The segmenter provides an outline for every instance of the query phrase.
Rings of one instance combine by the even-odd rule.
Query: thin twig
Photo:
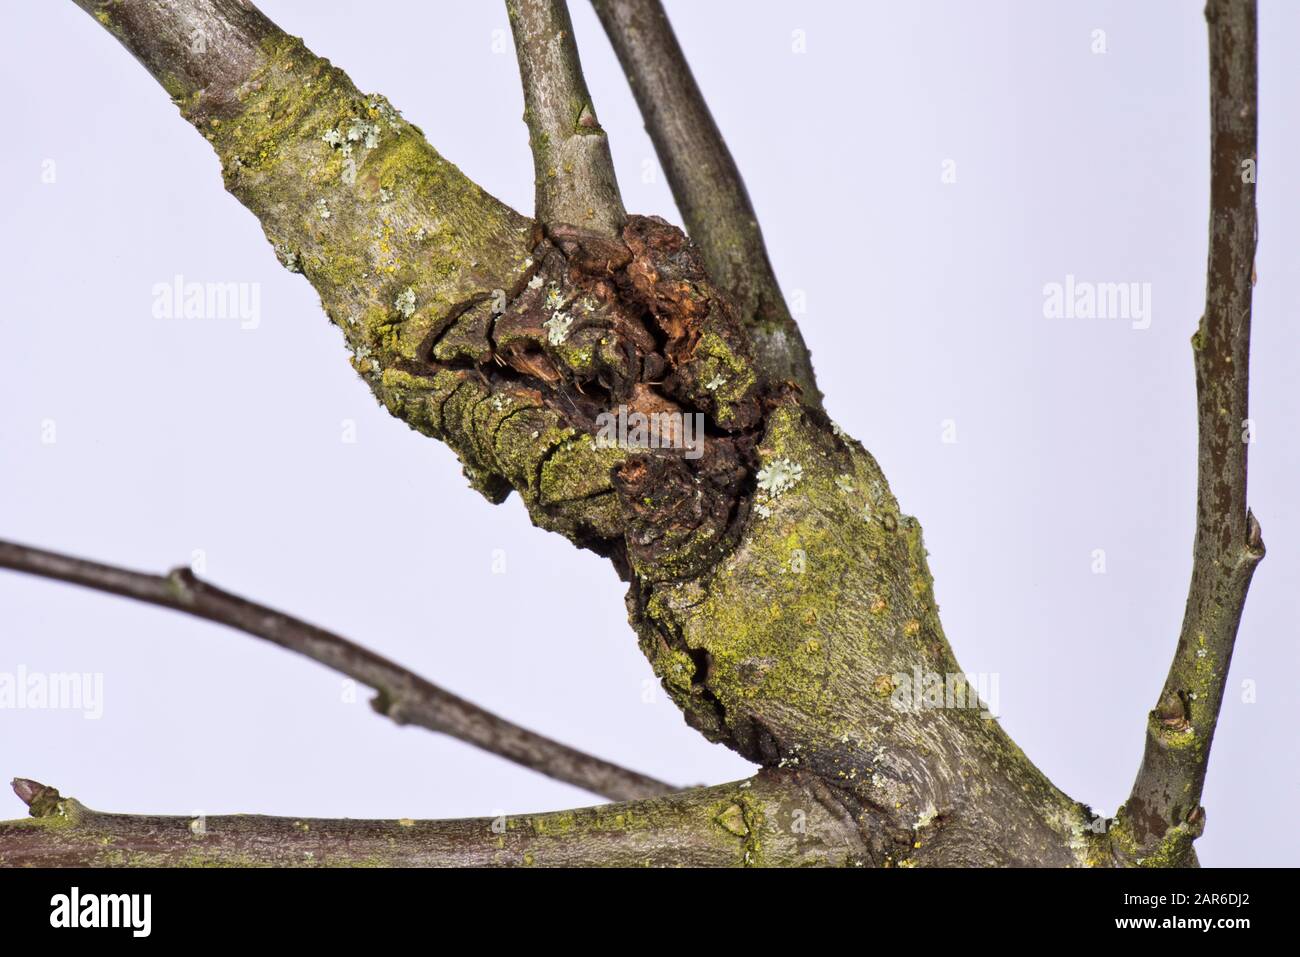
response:
[[[562,224],[576,227],[604,237],[619,237],[626,218],[606,135],[596,119],[594,106],[584,78],[565,0],[506,0],[519,64],[536,178],[536,218],[548,229]]]
[[[1176,828],[1190,840],[1200,833],[1205,817],[1199,803],[1240,619],[1253,572],[1264,553],[1260,527],[1247,505],[1247,486],[1249,347],[1256,240],[1255,169],[1257,158],[1257,40],[1255,0],[1210,0],[1205,11],[1209,30],[1211,109],[1211,213],[1205,313],[1192,340],[1197,387],[1198,439],[1197,519],[1191,584],[1178,645],[1155,710],[1150,713],[1143,761],[1122,816],[1130,823],[1138,853],[1149,853]]]
[[[810,356],[777,283],[758,222],[740,172],[710,112],[659,0],[593,0],[593,4],[628,79],[691,239],[699,246],[712,278],[730,295],[754,333],[760,360],[773,380],[791,379],[800,385],[806,403],[821,405]]]
[[[79,585],[169,608],[235,628],[318,662],[377,691],[371,707],[400,725],[414,725],[443,733],[551,777],[614,800],[642,799],[674,791],[672,786],[569,747],[506,720],[452,694],[379,655],[333,633],[232,594],[201,581],[187,568],[177,568],[166,576],[149,575],[0,540],[0,567]]]

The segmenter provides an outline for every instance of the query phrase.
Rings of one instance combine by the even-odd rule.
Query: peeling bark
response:
[[[801,388],[805,404],[820,408],[821,400],[810,357],[801,333],[788,308],[768,256],[762,232],[738,168],[710,112],[659,0],[593,0],[593,5],[623,67],[692,242],[697,243],[710,274],[734,303],[751,336],[758,363],[772,382],[795,381]]]

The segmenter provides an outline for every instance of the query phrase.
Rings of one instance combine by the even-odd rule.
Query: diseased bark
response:
[[[525,120],[530,132],[530,147],[534,157],[536,185],[536,218],[547,229],[563,223],[608,238],[618,238],[626,219],[606,135],[597,120],[594,105],[585,82],[565,0],[506,0],[525,96]]]
[[[751,335],[758,364],[772,381],[793,380],[802,388],[804,403],[817,408],[822,404],[809,353],[777,283],[760,228],[742,178],[703,97],[659,0],[593,0],[593,5],[624,69],[691,239],[698,246],[709,273],[734,302]]]
[[[1118,837],[1134,857],[1170,856],[1172,864],[1190,860],[1192,842],[1204,828],[1205,814],[1199,803],[1240,619],[1253,572],[1265,553],[1260,527],[1247,505],[1248,401],[1250,331],[1257,227],[1255,192],[1257,152],[1257,12],[1254,0],[1209,0],[1205,13],[1209,28],[1211,105],[1211,211],[1205,311],[1192,341],[1197,388],[1198,441],[1196,526],[1192,580],[1176,651],[1155,708],[1149,715],[1143,760],[1128,801],[1118,814]]]
[[[288,867],[386,866],[626,866],[787,866],[868,864],[856,842],[856,830],[834,803],[824,804],[823,785],[794,772],[762,772],[749,780],[687,791],[650,800],[551,813],[457,820],[336,820],[240,815],[190,817],[114,814],[92,810],[44,785],[19,778],[13,788],[30,808],[29,819],[0,822],[0,866],[265,866]]]
[[[699,248],[662,220],[632,215],[605,230],[559,220],[542,229],[489,197],[437,154],[381,97],[361,95],[343,74],[261,19],[227,18],[229,65],[187,66],[187,52],[132,32],[173,15],[160,36],[178,35],[192,20],[229,14],[218,0],[193,0],[140,13],[141,0],[88,5],[155,73],[220,155],[228,188],[259,218],[285,264],[306,274],[353,351],[353,366],[393,414],[455,449],[472,484],[495,502],[517,491],[534,522],[608,558],[627,583],[629,616],[656,674],[695,729],[767,768],[750,784],[681,792],[630,807],[536,816],[528,825],[557,863],[827,863],[1094,866],[1194,863],[1182,794],[1198,793],[1246,582],[1262,547],[1244,508],[1245,452],[1229,441],[1244,414],[1253,192],[1227,182],[1225,169],[1254,153],[1254,4],[1245,0],[1210,2],[1215,158],[1209,296],[1196,347],[1202,449],[1196,568],[1183,639],[1166,689],[1187,690],[1201,761],[1188,764],[1170,755],[1167,719],[1154,729],[1135,795],[1110,828],[1047,780],[980,706],[941,629],[919,523],[902,512],[873,456],[825,418],[815,388],[772,372],[775,362],[807,363],[801,345],[762,317],[765,253],[742,187],[657,5],[597,0],[662,152],[689,206],[705,186],[690,164],[713,165],[731,196],[722,209],[746,253],[728,260],[728,241],[704,223]],[[383,863],[528,863],[536,840],[484,845],[481,822],[429,822],[408,849],[386,823],[310,822],[325,843],[305,848],[282,820],[234,817],[215,847],[224,861],[244,852],[261,832],[278,863],[307,850],[328,856],[343,837],[357,850],[397,845]],[[0,827],[0,853],[20,859],[112,863],[134,849],[151,861],[183,861],[181,821],[95,814],[20,786],[76,825],[66,834],[49,817]],[[612,411],[703,417],[699,457],[674,448],[598,441],[597,424]],[[559,81],[580,83],[576,55],[540,56],[531,43],[554,32],[563,7],[519,0],[553,26],[520,31],[526,95],[546,102]],[[812,797],[817,848],[771,823]],[[608,826],[608,814],[652,823],[637,839]],[[681,130],[654,112],[661,101],[691,120]],[[112,852],[89,845],[108,836]]]
[[[613,800],[630,800],[656,796],[676,790],[670,785],[584,753],[501,718],[433,684],[373,652],[328,631],[224,591],[198,579],[188,568],[176,568],[166,576],[153,576],[28,547],[0,540],[0,567],[101,590],[227,625],[319,662],[374,689],[378,693],[371,703],[375,711],[401,725],[414,725],[448,735],[526,767]]]

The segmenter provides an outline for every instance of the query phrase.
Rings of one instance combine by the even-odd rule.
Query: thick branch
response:
[[[31,818],[0,823],[0,866],[740,866],[877,863],[863,846],[851,821],[815,781],[806,785],[797,774],[764,772],[747,781],[687,791],[645,801],[533,815],[455,820],[332,820],[235,815],[199,818],[105,813],[93,810],[47,786],[23,778],[13,781],[14,791],[29,805]]]
[[[806,403],[821,406],[810,356],[780,290],[765,248],[762,233],[738,168],[710,112],[659,0],[592,0],[628,79],[691,239],[700,247],[706,265],[715,281],[734,298],[744,320],[752,325],[760,362],[774,381],[790,379],[801,385]]]
[[[1137,857],[1188,846],[1203,828],[1204,814],[1199,803],[1241,614],[1253,572],[1265,552],[1258,523],[1247,508],[1248,394],[1250,327],[1256,241],[1255,166],[1257,159],[1257,36],[1255,0],[1210,0],[1205,11],[1209,29],[1211,108],[1211,213],[1205,313],[1192,340],[1197,387],[1198,439],[1197,519],[1192,580],[1177,648],[1155,710],[1149,714],[1144,758],[1120,822],[1128,824]]]
[[[436,686],[379,655],[333,633],[218,589],[196,578],[188,568],[177,568],[165,577],[144,574],[7,542],[0,541],[0,566],[111,593],[179,611],[238,629],[318,662],[378,691],[371,706],[400,725],[410,724],[443,733],[554,778],[615,800],[631,800],[661,795],[674,789],[669,785],[576,750],[506,720]]]
[[[565,0],[506,0],[514,38],[525,99],[525,120],[529,129],[536,176],[536,217],[546,228],[567,224],[609,238],[618,238],[626,219],[606,134],[597,121],[594,106],[584,78]]]

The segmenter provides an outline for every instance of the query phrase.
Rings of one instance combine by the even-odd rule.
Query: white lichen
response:
[[[328,220],[331,216],[331,212],[325,199],[322,198],[317,200],[315,204],[316,211],[321,219]]]
[[[372,149],[378,145],[379,139],[379,127],[373,123],[355,118],[349,126],[346,135],[347,140],[353,142],[362,142],[366,148]]]
[[[572,317],[562,312],[557,312],[542,324],[548,333],[548,341],[552,346],[562,344],[567,337],[569,328],[572,324]]]
[[[290,272],[301,273],[301,266],[299,262],[297,252],[282,244],[277,244],[274,248],[277,257],[284,267]]]
[[[540,288],[543,284],[543,280],[540,274],[532,277],[527,284],[529,289],[535,289]]]
[[[378,195],[381,202],[386,203],[390,201],[393,197],[392,191],[383,187],[379,188]]]
[[[409,318],[414,314],[416,307],[416,296],[414,290],[410,287],[408,287],[398,295],[394,301],[394,306],[401,315],[405,318]]]
[[[715,391],[726,383],[723,375],[717,374],[708,381],[704,383],[704,387],[709,391]]]
[[[836,486],[843,492],[848,493],[853,493],[855,489],[850,475],[846,474],[841,474],[836,477],[835,482]]]
[[[372,98],[369,102],[369,106],[380,114],[381,118],[387,121],[391,129],[400,130],[401,126],[401,120],[399,112],[396,110],[385,100],[377,98]]]
[[[776,498],[799,482],[802,478],[803,472],[802,466],[785,457],[779,457],[757,472],[758,488],[772,498]]]

